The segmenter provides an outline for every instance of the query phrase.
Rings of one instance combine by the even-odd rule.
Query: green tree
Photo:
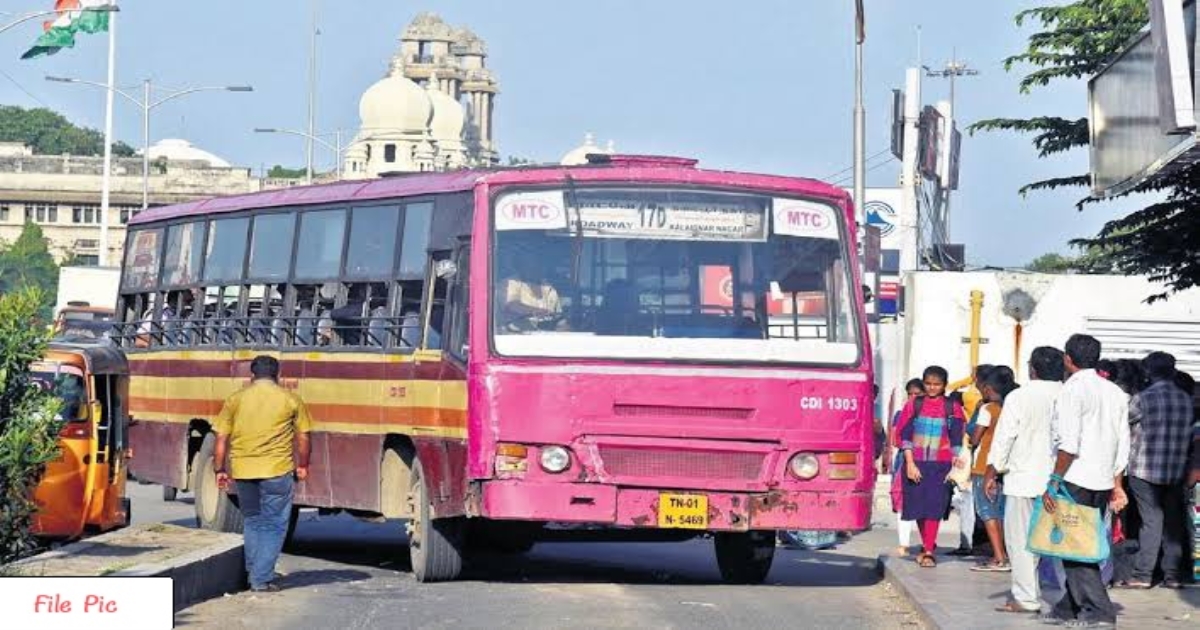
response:
[[[267,173],[267,177],[278,179],[300,179],[305,177],[307,172],[305,168],[292,169],[294,168],[287,168],[277,164],[272,167]]]
[[[0,106],[0,141],[25,143],[31,147],[36,154],[53,155],[65,154],[88,156],[99,156],[103,154],[104,140],[102,133],[93,129],[77,127],[60,114],[45,108],[27,109],[15,106]],[[127,157],[135,155],[133,148],[123,142],[114,142],[113,147],[114,156]]]
[[[1060,274],[1069,273],[1075,271],[1076,259],[1056,253],[1047,253],[1036,258],[1026,265],[1025,269],[1032,272],[1052,274]]]
[[[1088,272],[1146,275],[1167,285],[1167,291],[1149,297],[1151,301],[1200,284],[1200,217],[1200,167],[1192,166],[1130,192],[1165,192],[1166,199],[1107,223],[1095,237],[1072,240],[1072,244],[1084,251],[1075,264]],[[1145,0],[1080,0],[1063,5],[1034,8],[1017,13],[1015,23],[1037,22],[1042,29],[1030,36],[1025,51],[1005,59],[1006,70],[1021,66],[1035,68],[1019,82],[1022,93],[1065,80],[1080,80],[1095,74],[1123,50],[1150,19]],[[1087,146],[1090,138],[1087,118],[1065,118],[1057,116],[1040,116],[1026,119],[996,118],[973,124],[970,131],[1001,130],[1033,134],[1032,140],[1040,158]],[[1020,193],[1066,186],[1086,186],[1089,176],[1066,174],[1026,184]],[[1084,198],[1076,205],[1081,209],[1093,200]]]
[[[44,302],[41,315],[48,318],[52,315],[53,302],[57,293],[59,268],[49,250],[41,227],[34,223],[27,222],[17,240],[12,243],[0,246],[0,292],[5,294],[27,288],[37,289]]]
[[[31,533],[32,519],[38,509],[32,498],[47,463],[57,457],[59,449],[57,436],[61,428],[61,420],[56,418],[60,405],[59,400],[34,385],[29,364],[43,356],[48,337],[47,328],[37,315],[46,298],[35,288],[0,295],[0,565],[25,556],[35,548],[36,542]]]

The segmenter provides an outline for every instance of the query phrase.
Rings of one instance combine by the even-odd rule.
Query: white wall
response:
[[[891,387],[900,388],[908,378],[918,377],[926,365],[937,364],[949,369],[952,381],[969,376],[969,345],[962,340],[970,335],[970,292],[976,288],[985,292],[981,320],[981,336],[988,341],[980,346],[979,362],[1006,365],[1017,369],[1019,381],[1027,378],[1025,367],[1032,349],[1044,345],[1062,348],[1071,333],[1085,332],[1087,317],[1113,317],[1150,320],[1165,319],[1200,322],[1200,290],[1189,290],[1153,304],[1145,304],[1146,297],[1162,291],[1162,287],[1143,278],[1118,276],[1052,275],[1005,272],[916,272],[906,276],[904,301],[905,313],[897,335],[900,347],[883,358],[898,367],[884,371],[893,382],[884,386],[885,393]],[[1015,321],[1002,312],[1004,293],[1020,286],[1037,299],[1036,310],[1024,326],[1019,357],[1014,357]]]

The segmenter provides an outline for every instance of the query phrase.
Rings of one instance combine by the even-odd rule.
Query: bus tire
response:
[[[718,532],[714,534],[714,546],[718,565],[723,581],[729,584],[761,584],[766,578],[771,567],[775,551],[775,536],[773,532],[765,531],[751,531],[747,532]]]
[[[192,469],[194,477],[192,483],[195,500],[195,508],[197,527],[227,533],[243,533],[243,518],[240,510],[228,493],[218,488],[213,461],[216,437],[210,433],[205,438],[193,461]]]
[[[460,575],[463,563],[463,521],[462,517],[434,519],[431,498],[425,484],[421,462],[417,459],[412,470],[409,499],[412,503],[412,516],[409,522],[409,547],[412,570],[417,581],[423,583],[454,580]]]
[[[165,502],[172,502],[176,500],[178,492],[178,488],[163,485],[162,488],[162,500]]]

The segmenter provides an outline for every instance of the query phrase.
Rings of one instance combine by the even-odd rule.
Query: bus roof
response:
[[[678,183],[714,186],[742,186],[783,193],[814,195],[849,204],[849,195],[843,189],[812,179],[694,168],[695,161],[680,158],[645,156],[601,156],[601,162],[578,166],[543,165],[527,167],[405,174],[368,180],[357,180],[269,190],[245,194],[212,198],[174,205],[151,208],[130,218],[131,226],[184,217],[232,213],[250,209],[327,204],[470,191],[480,184],[492,186],[564,182],[570,179],[576,182],[628,180],[652,183]]]

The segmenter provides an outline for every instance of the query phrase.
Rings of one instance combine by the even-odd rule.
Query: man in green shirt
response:
[[[228,398],[215,422],[217,438],[214,456],[218,486],[226,488],[232,479],[236,483],[240,509],[244,518],[244,548],[245,564],[252,590],[272,592],[280,589],[274,582],[275,566],[285,540],[291,514],[294,480],[302,482],[307,479],[310,447],[311,418],[303,402],[298,396],[278,385],[279,362],[271,356],[258,356],[251,363],[252,383]]]

